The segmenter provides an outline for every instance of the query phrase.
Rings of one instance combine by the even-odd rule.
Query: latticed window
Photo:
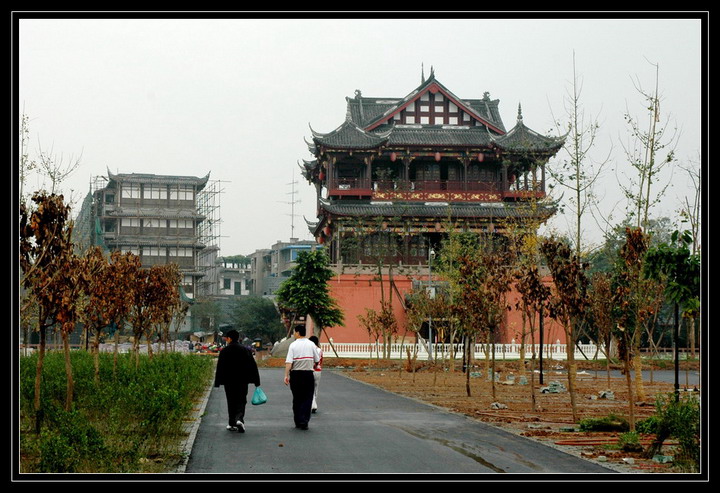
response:
[[[163,200],[167,199],[167,189],[165,186],[155,185],[145,185],[143,189],[143,198],[147,199],[156,200]]]
[[[142,252],[143,256],[157,257],[164,256],[166,252],[164,248],[152,247],[143,247]]]
[[[130,183],[122,185],[121,196],[123,198],[140,198],[141,194],[141,188],[139,184],[133,184]]]
[[[192,186],[184,185],[180,185],[171,187],[170,192],[170,200],[194,200],[194,191]]]

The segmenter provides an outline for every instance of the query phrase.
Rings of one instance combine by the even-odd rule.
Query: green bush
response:
[[[658,429],[659,423],[659,418],[655,415],[654,415],[642,420],[641,420],[636,423],[636,431],[641,434],[656,434]]]
[[[700,404],[697,398],[693,395],[686,396],[677,400],[675,394],[670,393],[666,395],[659,395],[656,401],[656,417],[657,421],[656,438],[646,451],[646,457],[652,457],[660,452],[664,441],[671,437],[679,441],[679,453],[674,461],[683,467],[695,472],[699,469],[700,453]]]
[[[587,418],[579,421],[579,431],[614,431],[625,432],[629,430],[629,423],[624,418],[613,415],[613,414],[600,418]]]
[[[635,432],[628,431],[620,435],[618,439],[618,444],[621,450],[628,452],[639,452],[643,449],[639,439],[639,434]]]
[[[64,411],[66,388],[65,362],[63,352],[46,353],[41,386],[41,405],[42,427],[39,435],[34,432],[34,391],[37,354],[20,358],[21,467],[24,472],[137,472],[142,456],[160,456],[164,453],[175,454],[174,444],[181,435],[183,420],[190,412],[194,401],[204,390],[212,379],[212,359],[177,353],[156,354],[152,359],[142,354],[136,367],[134,354],[119,354],[115,370],[112,353],[100,354],[100,380],[96,383],[93,356],[83,351],[72,351],[71,356],[74,383],[73,410]]]

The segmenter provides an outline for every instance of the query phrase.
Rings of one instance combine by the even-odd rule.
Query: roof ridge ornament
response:
[[[523,118],[522,115],[521,104],[519,101],[518,106],[518,116],[517,118],[518,122],[522,122]]]

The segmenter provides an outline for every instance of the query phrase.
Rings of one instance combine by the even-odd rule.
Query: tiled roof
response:
[[[438,125],[427,126],[413,125],[396,125],[388,128],[392,129],[389,135],[388,146],[453,146],[484,147],[492,144],[492,138],[485,127],[466,127]],[[377,127],[380,129],[385,127]]]
[[[137,208],[139,207],[126,207],[114,205],[105,207],[106,215],[116,217],[144,217],[194,219],[205,219],[204,215],[200,214],[193,208],[172,208],[152,207],[152,206]]]
[[[523,120],[521,110],[519,105],[517,124],[509,132],[502,136],[492,136],[493,140],[498,147],[507,151],[525,152],[530,151],[538,151],[542,152],[559,150],[564,143],[564,137],[556,138],[543,136],[525,126]]]
[[[341,125],[331,132],[324,134],[313,131],[313,140],[322,144],[322,145],[337,149],[362,149],[375,148],[387,142],[387,132],[367,132],[348,119]]]
[[[112,174],[108,168],[108,176],[112,181],[151,184],[182,184],[195,185],[201,188],[205,186],[209,179],[209,172],[205,177],[185,176],[163,175],[136,173],[131,173],[127,174],[123,173]]]
[[[391,203],[346,203],[321,201],[320,208],[336,216],[359,217],[413,217],[462,218],[513,218],[550,217],[557,209],[552,205],[538,205],[532,208],[526,204],[510,203],[460,204],[445,204],[431,205],[419,203],[405,203],[401,204]]]

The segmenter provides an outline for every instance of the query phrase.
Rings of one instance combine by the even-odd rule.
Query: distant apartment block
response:
[[[246,296],[250,294],[251,276],[251,269],[249,259],[244,258],[240,259],[235,257],[219,257],[216,262],[219,266],[219,270],[218,274],[219,278],[218,286],[219,294],[225,296]]]
[[[303,251],[307,251],[319,247],[314,240],[300,240],[292,237],[289,242],[278,241],[268,249],[257,250],[248,256],[251,260],[250,289],[251,294],[262,296],[273,296],[282,282],[291,276],[292,270],[295,266],[298,254]]]
[[[115,174],[108,171],[108,176],[94,177],[90,192],[84,201],[76,221],[76,243],[82,248],[97,244],[108,251],[132,252],[140,257],[143,267],[148,267],[159,264],[175,263],[179,266],[183,276],[182,283],[184,294],[191,298],[204,295],[218,294],[217,237],[218,207],[215,202],[215,196],[218,192],[215,182],[209,181],[209,174],[203,177],[185,176],[171,176],[137,173]]]

